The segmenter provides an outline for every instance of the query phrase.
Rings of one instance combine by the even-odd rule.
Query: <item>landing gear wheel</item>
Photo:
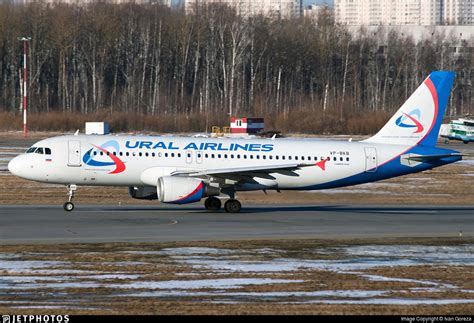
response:
[[[63,207],[65,211],[70,212],[74,209],[74,205],[72,202],[73,197],[74,199],[74,194],[77,189],[77,185],[73,184],[71,184],[66,186],[68,191],[67,196],[68,194],[68,201],[63,204]]]
[[[206,209],[209,210],[215,211],[220,209],[222,204],[221,203],[220,199],[219,199],[215,197],[210,197],[206,199],[204,204]]]
[[[63,205],[64,210],[70,212],[74,209],[74,204],[71,202],[65,202]]]
[[[226,212],[231,213],[240,213],[241,209],[241,204],[238,200],[234,199],[229,199],[225,204],[225,208]]]

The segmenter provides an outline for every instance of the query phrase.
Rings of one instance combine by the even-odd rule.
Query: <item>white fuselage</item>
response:
[[[252,181],[241,184],[236,182],[235,190],[278,189],[317,189],[318,185],[329,183],[363,173],[377,173],[377,167],[390,161],[411,148],[410,146],[381,144],[364,142],[330,141],[310,139],[242,139],[142,136],[110,136],[78,135],[56,137],[39,141],[33,146],[52,149],[50,155],[34,153],[23,154],[15,158],[15,164],[11,167],[11,171],[21,177],[37,181],[62,184],[128,186],[155,186],[159,177],[169,175],[176,171],[220,169],[282,165],[293,163],[307,165],[291,171],[282,170],[273,172],[267,176],[255,176]],[[113,161],[115,157],[124,163],[122,168]],[[346,186],[339,182],[331,187]],[[373,180],[382,179],[375,176]],[[322,159],[328,160],[321,164]]]

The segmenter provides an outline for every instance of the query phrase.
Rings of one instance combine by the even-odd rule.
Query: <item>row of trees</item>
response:
[[[114,5],[98,2],[87,6],[59,4],[53,6],[40,3],[17,5],[2,3],[0,9],[0,111],[18,112],[21,98],[20,85],[23,46],[17,37],[26,35],[31,36],[29,81],[30,109],[39,113],[57,111],[87,114],[101,111],[133,113],[148,115],[197,115],[204,118],[219,115],[226,119],[230,115],[280,116],[284,119],[296,114],[320,119],[330,115],[333,122],[344,123],[347,119],[372,112],[389,113],[399,106],[431,70],[448,69],[458,73],[448,112],[453,115],[472,113],[473,51],[467,45],[448,35],[438,34],[417,43],[410,37],[381,29],[375,34],[362,30],[353,35],[345,27],[336,25],[328,11],[319,16],[318,25],[306,19],[282,20],[261,17],[243,18],[227,7],[218,5],[202,8],[192,15],[157,5]]]

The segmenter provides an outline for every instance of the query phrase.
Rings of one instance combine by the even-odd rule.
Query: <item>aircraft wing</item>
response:
[[[291,164],[286,164],[266,166],[241,167],[217,169],[210,169],[179,171],[173,172],[170,176],[176,176],[199,177],[210,176],[233,179],[241,179],[247,177],[257,177],[268,178],[270,173],[283,173],[290,176],[298,176],[294,171],[303,167],[315,166],[315,163],[293,163]]]

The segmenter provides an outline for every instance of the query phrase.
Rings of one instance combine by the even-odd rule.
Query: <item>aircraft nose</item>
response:
[[[15,157],[8,163],[8,168],[9,172],[13,174],[14,175],[19,176],[20,170],[21,166],[20,168],[19,156]]]

